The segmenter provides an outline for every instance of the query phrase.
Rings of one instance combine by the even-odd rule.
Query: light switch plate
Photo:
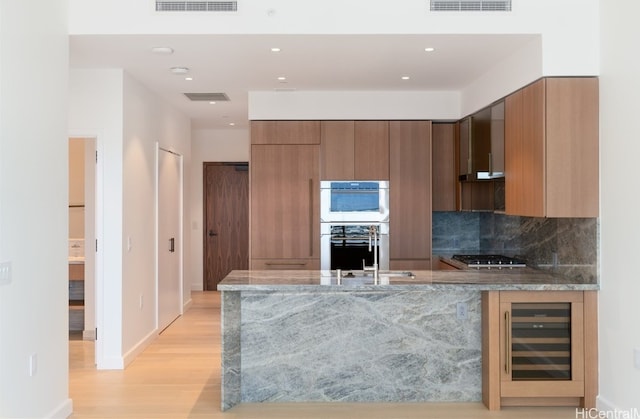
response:
[[[10,261],[0,262],[0,285],[5,285],[10,283],[12,279],[12,270],[11,263]]]

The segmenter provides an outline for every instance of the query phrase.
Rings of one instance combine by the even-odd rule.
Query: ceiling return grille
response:
[[[237,1],[207,1],[185,0],[155,0],[156,7],[156,11],[178,12],[183,11],[210,12],[237,12]]]
[[[459,11],[463,12],[468,11],[511,11],[511,0],[430,0],[430,11]]]

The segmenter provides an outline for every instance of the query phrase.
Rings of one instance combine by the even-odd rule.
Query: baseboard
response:
[[[73,412],[73,404],[72,399],[67,399],[63,402],[55,409],[49,414],[44,417],[54,419],[60,419],[67,418],[71,416]]]
[[[95,341],[96,339],[96,333],[95,329],[92,329],[88,330],[83,330],[83,335],[82,333],[83,340],[88,341]]]
[[[193,303],[193,299],[189,298],[189,300],[185,303],[183,305],[183,313],[184,313],[190,308]]]
[[[600,396],[598,396],[596,400],[596,408],[600,411],[615,411],[616,409],[614,405],[607,400]]]
[[[203,291],[204,289],[203,283],[192,283],[191,286],[191,291]]]
[[[618,418],[640,418],[640,408],[634,408],[624,409],[614,405],[613,403],[599,395],[596,400],[596,408],[602,414],[599,416],[589,416],[592,417],[604,417],[609,418],[613,417]]]
[[[124,366],[125,368],[157,338],[158,334],[157,328],[150,333],[124,355],[123,360]]]

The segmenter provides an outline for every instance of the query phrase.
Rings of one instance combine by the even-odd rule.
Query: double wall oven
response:
[[[361,270],[365,266],[373,266],[375,258],[378,262],[378,268],[382,270],[389,270],[389,181],[321,181],[321,269],[328,270],[340,269],[345,270]]]

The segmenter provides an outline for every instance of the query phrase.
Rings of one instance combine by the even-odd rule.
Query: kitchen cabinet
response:
[[[390,141],[390,269],[431,269],[431,131],[431,121],[389,121]]]
[[[84,281],[85,277],[84,270],[84,263],[69,263],[68,267],[69,307],[69,331],[84,331]]]
[[[389,180],[389,121],[321,121],[321,142],[320,171],[322,180]]]
[[[432,211],[456,211],[456,193],[458,181],[456,166],[456,124],[452,123],[432,123]]]
[[[465,211],[504,211],[504,203],[504,102],[500,101],[481,110],[459,122],[458,147],[458,161],[460,185],[458,191],[458,210]]]
[[[275,121],[251,121],[251,144],[320,144],[320,121],[292,120],[290,121],[279,120]]]
[[[599,204],[598,119],[598,78],[544,78],[508,96],[505,101],[505,188],[506,214],[539,217],[597,217]]]
[[[276,269],[295,266],[299,269],[317,269],[319,265],[320,228],[319,213],[319,145],[299,144],[285,144],[275,145],[253,144],[251,148],[250,174],[251,178],[251,224],[250,231],[251,269],[270,267]]]
[[[568,405],[594,409],[597,389],[597,296],[595,291],[486,291],[482,293],[482,322],[483,402],[491,410],[496,410],[503,406],[530,405]]]

